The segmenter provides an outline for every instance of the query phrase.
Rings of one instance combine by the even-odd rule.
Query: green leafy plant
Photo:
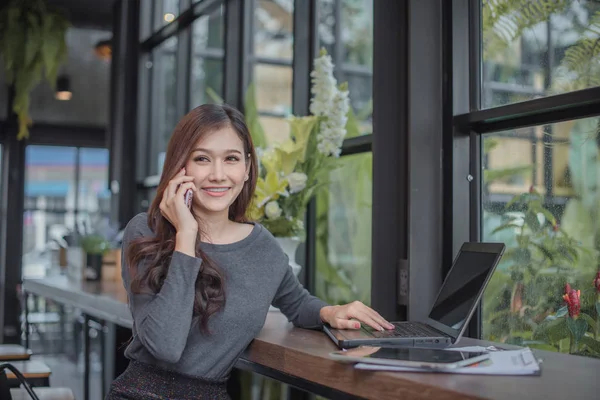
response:
[[[112,247],[110,241],[106,239],[103,235],[99,234],[89,234],[81,237],[81,245],[83,249],[87,254],[94,255],[103,255],[107,253]]]
[[[0,34],[1,40],[0,49],[8,84],[13,85],[15,93],[13,104],[13,111],[17,114],[19,126],[18,140],[29,137],[29,128],[32,123],[29,113],[30,93],[44,77],[54,89],[59,67],[66,60],[67,52],[65,36],[69,23],[65,15],[57,9],[52,8],[43,0],[12,0],[0,9]]]
[[[570,0],[484,0],[482,4],[482,30],[484,59],[488,59],[495,56],[499,53],[508,48],[510,44],[520,37],[526,29],[531,28],[543,21],[548,20],[552,14],[565,10],[570,4]]]
[[[493,277],[484,302],[487,331],[492,332],[495,340],[517,344],[533,339],[533,332],[546,316],[552,313],[562,305],[555,295],[569,276],[574,275],[573,265],[577,263],[582,254],[590,251],[564,231],[558,224],[555,217],[544,205],[542,196],[531,187],[530,192],[514,196],[505,207],[509,210],[518,203],[523,208],[523,212],[508,212],[504,215],[507,221],[492,231],[491,235],[506,231],[512,232],[514,240],[506,251],[502,261],[502,267]],[[540,343],[527,343],[535,345]]]

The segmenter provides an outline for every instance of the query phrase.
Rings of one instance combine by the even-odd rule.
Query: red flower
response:
[[[573,318],[577,317],[580,313],[580,290],[571,289],[570,285],[567,283],[565,286],[565,293],[562,298],[567,302],[569,316]]]
[[[597,292],[600,294],[600,269],[597,273],[595,278],[593,282]]]

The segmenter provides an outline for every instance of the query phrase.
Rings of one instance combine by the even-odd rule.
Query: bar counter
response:
[[[237,363],[236,368],[255,372],[307,391],[333,399],[465,399],[563,399],[567,398],[596,399],[600,390],[599,376],[600,360],[589,358],[535,350],[537,357],[543,360],[541,376],[488,376],[390,372],[355,370],[351,365],[339,363],[328,358],[328,353],[338,349],[323,332],[294,328],[280,312],[271,311],[261,332],[251,344]],[[23,285],[24,292],[78,308],[85,314],[128,329],[132,327],[132,319],[127,306],[126,293],[120,282],[72,282],[62,275],[41,280],[24,280]],[[463,337],[459,345],[488,345],[491,343]],[[114,343],[114,338],[112,345],[119,346],[123,343]]]

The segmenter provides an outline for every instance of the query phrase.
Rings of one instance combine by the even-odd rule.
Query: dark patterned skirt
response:
[[[157,400],[161,399],[178,400],[198,399],[231,400],[226,389],[226,380],[218,381],[210,381],[180,374],[172,371],[168,371],[151,365],[131,360],[126,370],[112,382],[110,389],[105,400]]]

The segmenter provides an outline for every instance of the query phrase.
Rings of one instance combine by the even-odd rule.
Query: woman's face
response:
[[[186,165],[186,175],[194,177],[194,182],[198,190],[193,201],[193,208],[199,216],[214,216],[222,214],[227,218],[229,208],[241,191],[247,179],[250,164],[242,141],[232,126],[228,125],[223,128],[212,132],[206,135],[195,144]]]

